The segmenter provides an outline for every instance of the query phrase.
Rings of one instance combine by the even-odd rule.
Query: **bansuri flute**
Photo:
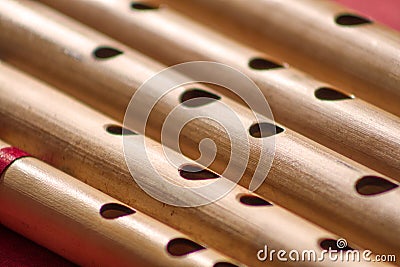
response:
[[[212,250],[192,241],[188,237],[140,212],[133,209],[39,160],[29,156],[29,154],[15,147],[11,147],[0,140],[0,172],[1,176],[0,191],[0,222],[29,238],[74,262],[86,266],[141,266],[145,267],[162,266],[181,266],[230,267],[238,266],[235,262]]]
[[[400,92],[399,88],[400,78],[400,56],[398,52],[400,48],[400,34],[395,31],[359,15],[352,11],[329,0],[291,0],[287,1],[261,0],[252,1],[251,5],[247,1],[241,0],[226,1],[222,0],[196,0],[192,1],[172,0],[166,0],[166,2],[187,13],[192,17],[198,19],[212,27],[216,27],[223,32],[280,58],[324,80],[353,92],[358,96],[380,107],[400,116]]]
[[[359,99],[338,91],[328,84],[315,80],[311,77],[270,60],[270,57],[260,52],[230,40],[209,29],[173,12],[164,5],[159,9],[142,1],[141,5],[149,7],[145,10],[130,7],[131,1],[123,0],[116,4],[106,0],[93,1],[89,0],[70,1],[66,0],[52,1],[40,0],[82,22],[83,22],[168,65],[189,61],[206,60],[221,62],[238,69],[247,75],[259,86],[270,105],[277,121],[321,144],[395,179],[400,179],[400,118],[385,112]],[[324,127],[328,122],[330,127]]]
[[[232,257],[252,266],[264,266],[265,262],[258,261],[256,253],[266,245],[272,250],[310,250],[321,251],[336,236],[292,214],[276,205],[272,205],[255,194],[249,194],[248,190],[238,186],[223,198],[206,206],[186,208],[166,205],[154,199],[141,190],[132,178],[124,161],[120,136],[114,134],[123,133],[116,122],[64,95],[4,65],[0,65],[0,127],[5,130],[0,132],[1,137],[13,144],[17,144],[27,151],[61,169],[92,186],[169,225],[187,234],[196,241],[217,249]],[[180,173],[163,158],[159,143],[149,141],[152,148],[151,153],[156,159],[166,178],[174,181],[178,184],[197,185],[205,181],[183,179],[185,173]],[[135,175],[145,177],[151,184],[152,178],[144,163],[143,155],[137,155]],[[291,262],[297,266],[330,266],[329,260],[322,262]],[[205,171],[199,172],[199,176],[218,178]],[[178,196],[190,202],[190,196]],[[271,265],[278,265],[283,263],[275,260]],[[172,197],[176,197],[177,192],[170,192]],[[365,267],[366,262],[358,263],[354,263]],[[51,98],[51,102],[43,101]]]
[[[257,191],[264,196],[317,223],[360,245],[380,251],[398,251],[399,240],[397,235],[399,210],[396,206],[399,198],[398,185],[377,173],[336,154],[286,129],[283,133],[276,135],[277,149],[274,163],[267,179]],[[3,15],[2,19],[3,32],[8,32],[7,41],[18,48],[18,39],[28,32],[30,38],[23,44],[42,49],[28,50],[15,50],[5,49],[5,58],[22,67],[24,65],[13,50],[24,54],[26,60],[37,57],[42,60],[29,70],[41,73],[41,77],[51,81],[61,79],[56,83],[73,94],[74,86],[80,85],[75,92],[76,97],[85,94],[96,93],[96,102],[103,97],[102,105],[97,107],[105,111],[113,108],[103,106],[109,104],[119,109],[112,112],[119,115],[130,94],[134,90],[133,86],[146,79],[156,64],[128,50],[127,48],[89,30],[35,3],[26,3],[22,6],[13,1],[5,1],[0,5]],[[7,30],[6,7],[8,2],[11,10],[18,10],[30,21],[12,33]],[[96,48],[103,43],[116,47],[121,51],[125,51],[125,55],[121,55],[110,61],[99,61],[96,57]],[[220,98],[224,102],[240,111],[244,121],[251,121],[247,111],[228,99]],[[175,105],[178,96],[185,92],[185,88],[178,88],[175,93],[168,96],[173,100],[165,101],[163,114],[166,113],[165,105]],[[49,57],[53,61],[63,64],[64,68],[48,69]],[[201,130],[207,128],[207,124],[201,124],[191,131],[201,135]],[[10,18],[10,26],[16,25],[16,18]],[[36,24],[41,26],[40,33],[36,35]],[[42,69],[50,71],[51,77],[45,73]],[[74,40],[73,44],[64,40]],[[23,31],[33,25],[29,31]],[[219,112],[215,108],[210,112]],[[383,227],[376,228],[377,223]],[[74,44],[79,39],[79,45]],[[105,103],[105,93],[108,97]],[[366,190],[372,187],[376,190]],[[75,69],[70,73],[68,69]],[[113,95],[108,94],[110,89]],[[217,136],[221,139],[219,131]],[[342,207],[341,211],[336,207]],[[336,217],[335,221],[330,219]]]

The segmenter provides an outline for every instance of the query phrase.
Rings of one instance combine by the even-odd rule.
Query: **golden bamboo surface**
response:
[[[357,96],[375,104],[382,108],[400,116],[400,92],[399,88],[400,78],[400,34],[396,31],[361,16],[352,11],[329,0],[290,0],[286,1],[264,0],[258,0],[250,2],[243,0],[195,0],[191,1],[179,0],[166,0],[163,1],[184,12],[192,17],[241,41],[280,58],[299,68],[304,70],[321,79],[349,91],[354,92]]]
[[[89,0],[70,1],[66,0],[53,1],[41,0],[47,4],[92,27],[168,65],[172,65],[188,61],[205,60],[221,62],[238,69],[250,77],[260,88],[271,106],[272,111],[277,121],[323,145],[395,179],[400,179],[400,118],[385,112],[361,100],[335,90],[332,86],[317,80],[287,66],[274,63],[269,56],[233,41],[172,11],[165,6],[147,10],[130,8],[131,0],[122,0],[117,3],[104,0],[93,1]],[[260,69],[257,62],[271,65]]]
[[[192,241],[188,237],[140,212],[132,209],[113,198],[32,157],[25,157],[16,160],[8,167],[2,175],[0,185],[0,219],[1,223],[74,262],[83,266],[141,266],[145,267],[162,266],[198,266],[211,267],[235,262],[216,252]],[[0,149],[9,148],[7,144],[0,140]]]
[[[287,129],[276,136],[276,149],[274,162],[268,177],[257,192],[292,211],[345,237],[359,245],[370,248],[378,252],[399,251],[399,207],[400,192],[397,183]],[[101,110],[121,119],[129,98],[137,86],[162,67],[125,47],[33,2],[2,1],[0,5],[1,19],[1,30],[4,58],[54,84],[74,95],[87,101]],[[81,151],[71,158],[63,159],[50,158],[53,164],[68,170],[75,176],[79,176],[72,166],[80,166],[79,155],[85,155],[85,162],[91,172],[98,173],[98,165],[104,170],[112,166],[129,177],[125,166],[121,166],[122,159],[121,143],[105,143],[106,133],[102,133],[100,140],[90,136],[87,141],[82,135],[93,131],[95,116],[90,115],[84,116],[84,111],[76,112],[73,104],[62,104],[67,100],[53,101],[53,105],[45,105],[33,96],[28,100],[29,92],[22,93],[23,89],[12,89],[20,86],[11,83],[23,78],[15,78],[16,74],[8,73],[3,77],[2,88],[8,97],[2,98],[3,116],[2,124],[25,132],[28,128],[39,129],[32,137],[36,144],[47,141],[49,147],[46,153],[55,154],[57,140],[62,135],[65,141],[72,129],[80,134],[64,142],[65,149]],[[199,140],[211,136],[219,147],[225,147],[229,141],[224,137],[224,132],[216,127],[210,129],[209,121],[197,120],[187,134],[187,148],[196,147]],[[179,88],[166,96],[154,112],[160,116],[150,121],[153,125],[153,138],[157,139],[157,128],[164,115],[178,103],[178,98],[187,88]],[[115,182],[106,184],[100,180],[90,181],[92,185],[108,192],[116,198],[117,194],[127,195],[128,203],[133,205],[137,199],[131,199],[129,189],[120,189],[120,174]],[[93,57],[93,50],[105,44],[125,52],[112,60],[100,61]],[[141,207],[147,212],[162,217],[164,222],[178,226],[165,212],[167,208],[150,199]],[[246,126],[252,126],[252,117],[247,109],[226,98],[220,98],[223,102],[237,110]],[[253,153],[251,162],[257,162],[260,143],[254,138],[250,138]],[[176,211],[189,220],[189,212],[212,209],[216,204],[201,208]],[[240,184],[248,186],[253,169],[250,164]],[[239,260],[251,257],[241,242],[241,251],[234,251]],[[24,104],[36,111],[35,118],[26,119]],[[14,132],[2,136],[21,142],[21,138]],[[97,153],[104,153],[109,160],[105,166]],[[210,227],[207,237],[211,239],[219,235]],[[40,151],[36,145],[22,143],[33,151]],[[165,166],[172,178],[177,175],[175,170]],[[364,186],[376,186],[378,190],[364,191]],[[227,230],[220,221],[212,227]],[[6,15],[17,11],[22,15],[18,17]],[[254,239],[254,235],[248,232],[243,238]],[[49,133],[42,127],[45,123],[53,132]],[[226,209],[225,198],[221,202],[221,209]],[[222,244],[212,239],[216,247],[221,248]],[[10,113],[7,109],[20,110],[17,114]],[[115,177],[115,172],[111,171],[106,177]],[[214,108],[207,115],[220,112]],[[71,118],[76,118],[75,124],[71,124]],[[56,123],[49,118],[59,118]],[[225,151],[220,156],[231,154]],[[57,99],[52,92],[51,99]],[[217,171],[220,165],[213,165]],[[67,110],[72,113],[66,117]],[[42,88],[36,84],[32,87]],[[196,112],[189,109],[185,112]]]
[[[262,266],[266,264],[257,260],[257,252],[267,244],[270,249],[302,250],[309,249],[322,250],[320,243],[324,240],[338,237],[275,205],[269,205],[265,202],[260,206],[255,206],[245,202],[242,197],[261,199],[239,185],[223,198],[211,204],[195,208],[185,208],[166,205],[154,199],[141,190],[133,179],[126,165],[122,151],[122,137],[108,133],[104,127],[108,125],[116,125],[118,123],[66,96],[8,67],[1,65],[0,86],[0,125],[4,130],[0,132],[1,138],[26,150],[90,185],[163,222],[189,235],[196,241],[209,245],[251,266]],[[169,179],[178,184],[189,186],[197,186],[205,181],[191,181],[183,179],[177,170],[163,158],[160,144],[148,140],[150,147],[150,154],[158,163],[157,168],[161,169],[165,179]],[[146,177],[150,184],[152,180],[149,170],[144,167],[143,154],[134,159],[137,164],[136,175]],[[296,266],[330,266],[328,261],[307,263],[291,262]],[[180,195],[182,199],[190,202],[190,195]],[[284,263],[276,261],[270,265],[279,265]],[[351,263],[362,266],[367,263]],[[176,192],[170,192],[170,196],[175,196]],[[51,98],[51,102],[43,101]]]

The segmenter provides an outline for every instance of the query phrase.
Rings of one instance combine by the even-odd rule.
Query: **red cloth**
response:
[[[6,228],[0,225],[0,266],[15,267],[23,267],[64,266],[75,266],[59,256]],[[399,14],[400,8],[400,0],[334,0],[357,11],[360,13],[400,31],[400,18]]]
[[[51,267],[55,266],[60,267],[73,267],[75,265],[66,260],[43,247],[8,229],[1,225],[0,226],[0,266],[13,267],[23,267],[27,266],[32,267]]]

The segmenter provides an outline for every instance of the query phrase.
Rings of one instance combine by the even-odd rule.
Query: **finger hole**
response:
[[[179,169],[179,173],[182,178],[189,180],[204,180],[215,179],[220,177],[219,175],[200,166],[195,164],[183,164]]]
[[[115,219],[121,217],[122,217],[133,214],[136,212],[134,210],[126,206],[116,203],[107,203],[102,206],[100,210],[100,214],[103,218],[110,219]]]
[[[134,2],[131,3],[131,8],[134,10],[138,10],[142,11],[149,10],[155,10],[159,9],[159,6],[150,5],[146,3],[134,1]]]
[[[190,89],[185,91],[181,96],[180,99],[180,104],[181,102],[184,106],[191,107],[197,107],[206,105],[221,99],[221,97],[217,95],[201,89],[193,88],[195,89]]]
[[[123,135],[136,135],[138,134],[126,128],[122,127],[118,125],[112,124],[108,125],[106,125],[105,128],[106,130],[109,134],[122,136]]]
[[[237,265],[227,262],[219,262],[215,264],[214,263],[213,267],[238,267]]]
[[[356,190],[359,194],[367,196],[375,195],[383,193],[394,189],[398,187],[398,185],[378,176],[364,176],[363,178],[359,179],[356,183]]]
[[[338,247],[338,240],[332,239],[322,239],[324,240],[320,241],[320,247],[325,250],[330,250],[345,251],[354,250],[354,249],[350,247],[346,244],[346,245],[342,247]]]
[[[285,130],[284,129],[276,125],[269,123],[264,122],[262,123],[258,123],[254,124],[249,128],[249,132],[252,137],[259,138],[263,138],[272,136],[283,132]]]
[[[354,97],[346,94],[334,89],[326,87],[324,87],[316,90],[314,94],[316,98],[321,99],[319,100],[334,101],[350,99],[353,99]]]
[[[284,66],[269,60],[262,58],[254,58],[250,60],[248,64],[251,69],[258,70],[270,70],[275,69],[284,68]]]
[[[254,195],[246,194],[244,195],[240,195],[239,200],[242,204],[249,206],[272,206],[272,204],[260,197]]]
[[[93,51],[93,54],[96,59],[109,59],[117,56],[123,54],[123,52],[115,48],[111,47],[102,46],[97,48]]]
[[[184,238],[177,238],[172,240],[167,244],[167,250],[170,255],[175,256],[182,256],[187,255],[204,249],[206,248],[188,239]]]
[[[372,22],[372,21],[366,18],[362,17],[358,15],[352,14],[341,14],[337,16],[336,15],[335,21],[338,25],[345,26],[354,26],[366,24],[371,24]]]

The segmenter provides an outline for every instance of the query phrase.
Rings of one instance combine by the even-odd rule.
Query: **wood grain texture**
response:
[[[221,31],[228,35],[288,62],[292,65],[306,71],[312,75],[346,90],[354,92],[357,96],[395,114],[400,116],[400,91],[398,87],[400,80],[400,60],[398,51],[400,47],[400,36],[398,32],[376,22],[350,26],[344,26],[336,24],[334,19],[343,14],[356,14],[358,13],[339,5],[333,1],[327,0],[316,1],[312,0],[300,1],[293,0],[287,1],[273,1],[257,0],[250,4],[242,0],[229,1],[223,0],[190,1],[172,0],[167,0],[162,3],[167,3],[208,25]]]
[[[196,251],[183,257],[172,256],[167,248],[170,241],[179,238],[190,239],[183,234],[138,211],[132,210],[133,214],[129,214],[128,211],[121,213],[121,217],[110,219],[101,215],[101,211],[105,205],[112,204],[127,207],[117,200],[34,158],[29,157],[19,159],[12,163],[3,174],[0,185],[0,219],[1,223],[74,262],[82,266],[152,266],[199,266],[209,267],[219,262],[235,262],[211,249],[205,249]],[[0,148],[9,146],[5,143],[0,141]]]
[[[253,58],[258,58],[276,61],[261,52],[233,41],[178,14],[164,6],[159,9],[149,10],[137,10],[129,8],[131,1],[124,0],[117,3],[104,0],[95,1],[85,0],[72,2],[65,0],[56,1],[40,0],[47,4],[84,23],[168,65],[172,65],[184,62],[202,60],[221,62],[238,69],[247,75],[259,86],[270,105],[275,118],[279,122],[325,146],[334,150],[348,157],[395,179],[400,179],[400,118],[379,109],[358,98],[346,98],[332,101],[316,98],[316,92],[322,88],[330,88],[336,90],[333,86],[317,80],[288,66],[269,70],[260,70],[252,69],[249,64]],[[146,1],[150,6],[155,1]],[[351,90],[346,94],[356,93]]]
[[[399,189],[379,195],[367,197],[359,195],[354,188],[357,182],[363,176],[380,174],[353,162],[287,129],[276,137],[276,150],[274,163],[266,181],[259,189],[259,193],[310,220],[326,227],[356,243],[380,251],[398,251],[398,224],[399,211],[396,204],[399,200]],[[114,94],[121,102],[116,101],[112,104],[120,108],[114,114],[119,114],[126,98],[121,97],[132,93],[133,85],[139,83],[138,79],[145,79],[146,72],[140,70],[145,69],[148,73],[154,71],[155,62],[147,64],[146,59],[109,39],[100,36],[40,6],[40,14],[45,14],[48,19],[25,7],[11,4],[15,8],[21,8],[31,20],[49,29],[57,29],[52,36],[44,37],[47,31],[41,31],[35,36],[35,31],[30,31],[32,46],[38,46],[37,40],[46,40],[35,53],[29,53],[24,50],[18,50],[27,57],[38,57],[42,60],[35,65],[37,72],[42,68],[48,70],[44,61],[55,51],[69,51],[50,58],[62,68],[50,70],[54,80],[58,72],[64,86],[71,80],[81,84],[79,92],[85,92],[84,87],[90,92],[97,92],[96,100],[101,99],[106,92],[121,92],[121,94]],[[107,147],[113,148],[113,143],[106,147],[104,132],[97,140],[93,135],[87,141],[91,145],[83,145],[82,137],[90,125],[94,127],[94,120],[88,115],[84,121],[81,112],[72,114],[76,108],[69,108],[63,111],[58,111],[49,104],[43,109],[33,96],[29,105],[36,101],[38,120],[43,123],[52,111],[60,119],[68,109],[70,117],[65,117],[63,123],[49,124],[53,136],[65,136],[66,129],[72,128],[78,134],[80,142],[75,141],[65,142],[70,149],[74,144],[76,149],[84,149],[85,153],[76,153],[88,161],[88,153],[95,157],[90,159],[93,165],[101,164],[102,169],[111,167],[100,162],[102,157],[93,150],[104,154]],[[104,42],[127,51],[123,57],[101,64],[90,56],[93,49]],[[106,154],[114,170],[123,170],[121,150],[115,149]],[[116,187],[123,182],[106,183],[92,180],[91,184],[104,190],[105,186],[114,194],[119,191]],[[247,111],[230,100],[223,97],[222,101],[239,109],[249,128],[251,120]],[[3,100],[5,105],[23,107],[24,97],[15,96]],[[19,114],[17,119],[3,108],[4,115],[10,122],[14,121],[12,127],[17,130],[19,125],[26,125],[30,122],[15,123],[25,115]],[[149,212],[157,212],[157,216],[165,218],[158,210],[162,210],[159,203],[149,200],[144,208]],[[221,146],[226,145],[226,140],[219,130],[210,131]],[[75,161],[75,166],[80,166],[78,159],[53,159],[52,163],[61,166],[66,162]],[[191,129],[201,136],[201,129],[207,129],[209,124],[199,121],[197,126]],[[241,182],[242,185],[248,186],[251,175],[251,165],[250,170]],[[9,34],[10,40],[19,38],[24,35],[15,30],[13,35]],[[58,44],[62,39],[71,40],[67,47]],[[73,163],[68,170],[78,177]],[[8,83],[2,87],[7,91],[15,85]],[[72,125],[68,118],[74,118],[80,126]],[[163,108],[175,102],[165,100]],[[236,257],[246,257],[245,253],[237,252]],[[67,32],[73,34],[68,38],[59,38],[61,35],[65,37]],[[71,59],[71,55],[79,55],[79,60]],[[174,178],[176,170],[170,170],[170,176]],[[126,188],[119,193],[129,195]],[[43,138],[43,134],[36,133],[37,138]],[[5,30],[6,18],[1,22]],[[255,163],[259,155],[253,153]],[[4,135],[9,139],[13,136],[9,133]],[[61,25],[69,31],[63,33]],[[54,155],[56,151],[50,152],[54,147],[47,152]],[[24,32],[24,27],[19,27],[20,32]],[[209,234],[211,239],[218,235]],[[258,152],[261,148],[253,145]],[[135,77],[131,74],[135,68]],[[97,123],[97,129],[103,123]],[[252,139],[253,144],[260,144]],[[136,200],[129,200],[131,205]],[[95,73],[92,79],[87,78]],[[99,172],[97,168],[91,171]],[[58,109],[63,105],[57,104]],[[8,1],[3,3],[17,3]],[[30,2],[28,6],[36,4]],[[120,77],[116,81],[113,77]],[[41,117],[41,113],[48,115]],[[376,229],[376,225],[383,226]],[[87,38],[81,39],[84,34]],[[34,151],[40,151],[37,147]],[[121,72],[126,70],[127,74]],[[99,90],[100,85],[103,89]]]

